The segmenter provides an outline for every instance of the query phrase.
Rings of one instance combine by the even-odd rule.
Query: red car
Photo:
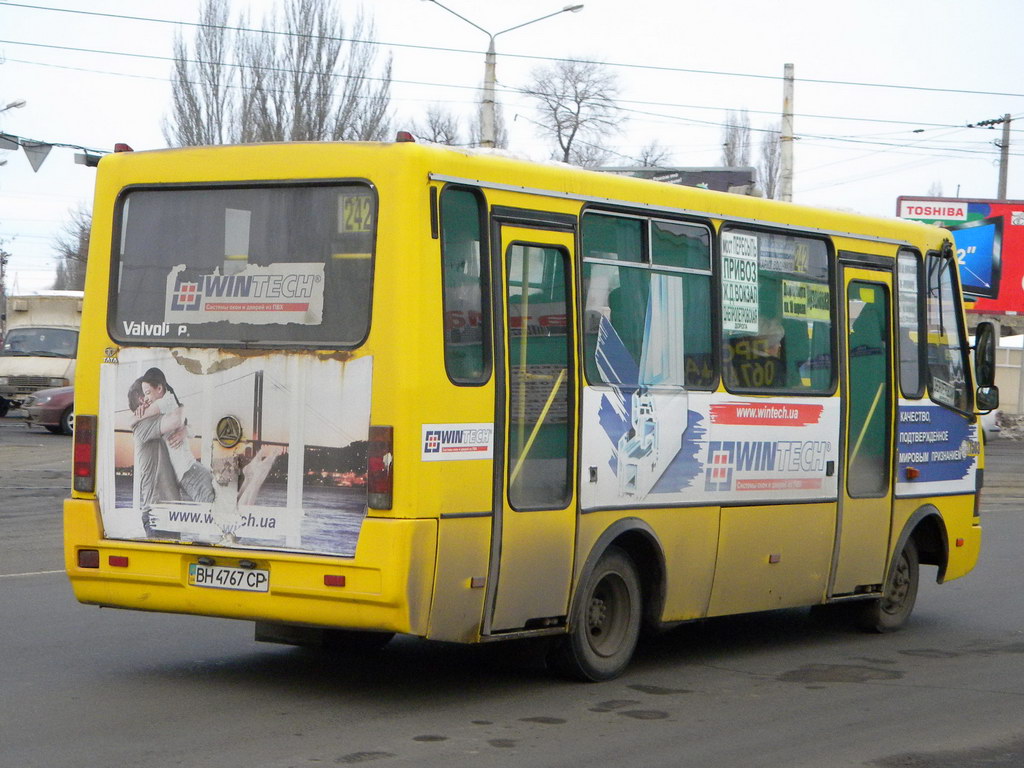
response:
[[[24,399],[21,406],[26,414],[25,422],[28,426],[39,425],[56,434],[72,435],[74,423],[74,386],[62,387],[38,390]]]

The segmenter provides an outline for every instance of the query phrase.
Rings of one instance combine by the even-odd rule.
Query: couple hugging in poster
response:
[[[196,459],[189,445],[190,436],[184,406],[160,368],[152,367],[131,384],[128,390],[128,405],[132,414],[131,425],[134,438],[134,467],[139,479],[140,506],[147,536],[154,536],[155,524],[152,509],[157,502],[187,501],[210,504],[215,520],[228,537],[237,525],[238,505],[253,504],[260,487],[266,479],[276,458],[285,450],[278,446],[264,445],[242,471],[243,481],[238,485],[238,470],[234,455],[227,462],[232,471],[218,472],[215,482],[214,472]]]

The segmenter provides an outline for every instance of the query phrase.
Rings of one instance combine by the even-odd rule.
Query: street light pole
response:
[[[495,38],[503,34],[566,12],[575,13],[583,9],[583,4],[567,5],[559,10],[505,29],[493,34],[440,2],[436,0],[426,0],[435,4],[489,36],[488,48],[485,56],[484,83],[481,113],[481,146],[491,148],[496,145],[496,121],[495,100],[496,66]]]

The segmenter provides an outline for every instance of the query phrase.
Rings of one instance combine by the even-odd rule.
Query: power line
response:
[[[152,54],[145,54],[20,41],[0,40],[0,44],[6,44],[92,54],[137,58],[174,63],[175,57]],[[878,118],[800,113],[794,115],[800,118],[915,126],[926,128],[956,128],[965,126],[951,124]],[[7,59],[12,62],[71,70],[170,82],[169,78],[164,78],[53,64],[48,62],[35,62],[17,59]],[[720,112],[732,109],[726,107],[623,99],[619,103]],[[455,84],[391,79],[393,84],[478,91],[480,86],[467,86]],[[721,121],[705,121],[623,108],[632,113],[713,126],[721,126]],[[262,69],[290,74],[305,74],[305,72],[283,67],[260,67]],[[522,95],[525,91],[514,88],[502,88],[501,93],[505,95]],[[774,111],[744,109],[747,113],[778,116]],[[237,68],[245,65],[229,62],[216,62],[221,66]],[[382,82],[385,78],[363,76],[359,79]],[[211,64],[188,58],[187,64]],[[241,89],[239,85],[228,84],[228,88]],[[757,133],[768,129],[750,128]],[[1015,133],[1024,129],[1013,129]]]
[[[166,19],[44,6],[22,3],[4,2],[5,6],[42,11],[73,14],[188,27],[221,29],[227,31],[294,36],[380,46],[452,53],[479,55],[480,51],[467,49],[328,36],[310,35],[292,32]],[[949,88],[811,78],[795,78],[796,82],[813,84],[901,90],[1024,98],[1024,93]],[[781,81],[783,76],[639,64],[624,62],[602,62],[608,66],[620,68],[729,77],[737,77]],[[503,52],[502,57],[557,62],[564,61],[573,62],[582,60],[559,57],[551,57]]]

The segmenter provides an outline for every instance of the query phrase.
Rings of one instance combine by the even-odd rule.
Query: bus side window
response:
[[[966,343],[959,320],[959,300],[955,261],[930,253],[927,261],[928,281],[927,304],[927,369],[929,394],[934,402],[960,410],[966,410],[970,407],[966,379],[967,363],[965,357]]]
[[[584,258],[584,343],[586,376],[592,384],[611,384],[629,388],[659,386],[711,389],[715,380],[711,335],[710,230],[704,225],[646,219],[641,217],[588,213],[582,218],[581,235]]]
[[[723,380],[731,391],[814,393],[828,392],[832,388],[834,359],[831,328],[832,299],[828,282],[828,250],[824,241],[804,237],[729,229],[721,234],[722,330]]]
[[[449,186],[440,195],[441,243],[443,282],[444,353],[447,373],[455,384],[472,385],[484,383],[490,376],[489,324],[487,306],[487,272],[482,260],[483,202],[475,191]]]

